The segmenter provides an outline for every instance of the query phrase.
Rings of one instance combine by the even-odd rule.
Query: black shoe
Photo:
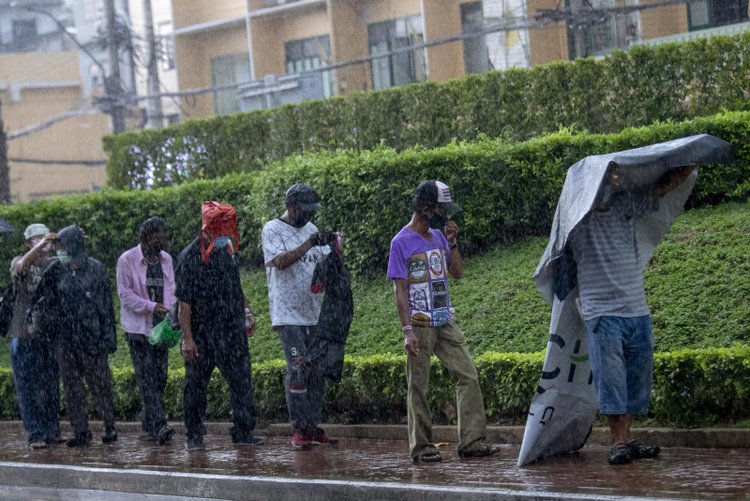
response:
[[[612,447],[610,451],[610,455],[608,461],[612,465],[616,465],[629,463],[633,460],[630,447],[626,444],[622,443],[618,443]]]
[[[260,437],[251,435],[247,438],[243,438],[233,439],[233,443],[237,445],[241,445],[258,446],[264,444],[264,439]]]
[[[105,431],[101,438],[102,443],[105,444],[112,443],[116,441],[117,441],[118,437],[117,433],[113,427],[112,427],[105,429]]]
[[[75,447],[88,446],[92,438],[92,434],[90,430],[82,434],[76,434],[65,442],[68,447]]]
[[[170,442],[176,430],[167,425],[163,425],[159,430],[156,436],[156,441],[157,439],[159,445],[164,445],[169,442]]]
[[[193,438],[188,438],[186,444],[188,451],[193,452],[198,451],[202,451],[206,449],[205,443],[204,442],[202,436],[198,436]]]
[[[660,452],[660,446],[645,446],[636,440],[632,440],[627,443],[628,448],[630,449],[630,453],[633,459],[647,459],[654,458],[658,456]]]

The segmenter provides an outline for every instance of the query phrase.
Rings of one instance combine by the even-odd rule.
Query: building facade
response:
[[[472,0],[218,0],[208,2],[197,0],[172,0],[179,90],[190,93],[190,99],[183,102],[187,118],[270,107],[307,98],[319,98],[428,80],[439,82],[478,72],[536,65],[583,56],[601,56],[643,41],[747,21],[747,0],[701,0],[665,5],[659,0]]]
[[[72,13],[62,1],[36,1],[0,2],[0,110],[8,141],[10,196],[12,201],[29,201],[57,194],[89,192],[104,185],[106,179],[101,138],[110,131],[108,117],[100,112],[86,95],[79,68],[79,51],[72,49]],[[66,35],[60,27],[70,30]]]

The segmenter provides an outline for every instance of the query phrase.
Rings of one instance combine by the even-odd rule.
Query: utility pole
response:
[[[4,128],[4,124],[2,120],[2,102],[0,102],[0,202],[5,203],[10,203],[10,185],[7,143],[7,135]]]
[[[106,79],[107,96],[110,100],[109,106],[111,106],[112,128],[114,135],[125,131],[125,121],[123,100],[124,96],[121,79],[116,20],[114,0],[105,0],[106,19],[110,68],[110,74]]]
[[[152,128],[162,128],[163,124],[163,116],[160,92],[160,87],[158,65],[158,61],[155,38],[151,0],[142,0],[142,5],[144,13],[146,36],[146,41],[148,45],[148,66],[147,91],[148,95],[153,96],[148,102],[147,113],[147,122],[146,126]]]

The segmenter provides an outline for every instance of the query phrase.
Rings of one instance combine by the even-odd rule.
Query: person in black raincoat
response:
[[[230,432],[233,444],[253,446],[263,444],[263,439],[252,434],[256,424],[247,336],[252,335],[252,327],[245,311],[245,300],[240,281],[239,266],[236,255],[239,245],[236,211],[231,205],[208,201],[202,204],[202,224],[199,236],[179,254],[175,271],[176,285],[176,296],[179,302],[179,322],[182,333],[181,353],[185,362],[185,380],[183,398],[183,412],[187,436],[186,445],[189,451],[205,450],[203,420],[206,410],[207,386],[214,368],[218,367],[229,387],[233,422]]]
[[[93,395],[99,415],[104,424],[103,443],[109,443],[118,439],[114,424],[114,399],[111,372],[108,363],[108,354],[116,352],[115,321],[112,294],[104,264],[88,256],[82,230],[76,225],[70,225],[59,231],[55,244],[57,257],[45,271],[32,301],[33,306],[30,312],[30,322],[35,330],[46,332],[52,337],[65,392],[66,409],[74,434],[66,443],[70,447],[87,445],[93,439],[88,423],[87,399],[84,384],[84,378]]]

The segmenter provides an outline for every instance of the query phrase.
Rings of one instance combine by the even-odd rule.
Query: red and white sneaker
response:
[[[311,441],[302,430],[298,429],[294,429],[292,435],[291,441],[292,445],[296,448],[301,449],[309,448],[312,443]]]
[[[332,438],[328,437],[324,430],[318,427],[316,428],[309,428],[307,436],[310,440],[312,444],[318,445],[327,444],[336,444],[339,440]]]

